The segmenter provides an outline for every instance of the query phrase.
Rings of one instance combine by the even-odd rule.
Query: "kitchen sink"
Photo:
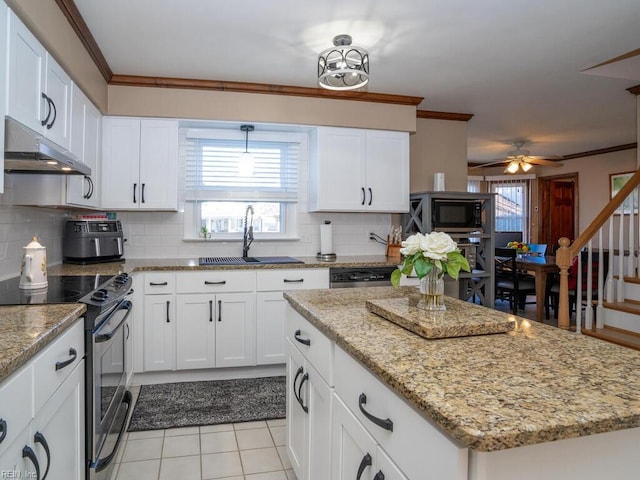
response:
[[[300,264],[304,262],[295,258],[286,256],[272,256],[268,257],[199,257],[199,265],[203,266],[216,265],[234,265],[267,264]]]

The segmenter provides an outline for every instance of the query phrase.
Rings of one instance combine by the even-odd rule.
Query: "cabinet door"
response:
[[[41,474],[44,475],[45,468],[50,468],[46,480],[81,480],[85,479],[84,462],[84,371],[83,366],[79,364],[56,392],[36,415],[32,425],[31,434],[31,443],[40,463]],[[47,461],[47,453],[42,442],[35,439],[37,434],[47,444],[49,451],[49,465]]]
[[[302,408],[297,399],[297,391],[304,372],[304,358],[288,339],[286,342],[287,360],[287,367],[286,416],[287,420],[286,425],[286,447],[287,455],[298,480],[308,480],[305,475],[306,457],[308,454],[308,424],[307,415]],[[325,478],[333,478],[329,476]]]
[[[50,100],[51,115],[48,122],[45,126],[45,135],[52,141],[66,149],[70,147],[69,129],[71,94],[71,79],[66,73],[48,53],[46,57],[45,91]]]
[[[160,209],[177,210],[177,174],[178,152],[178,122],[174,120],[143,120],[141,121],[140,142],[140,192],[139,207],[143,209]]]
[[[256,346],[257,356],[256,363],[259,365],[270,364],[280,364],[286,362],[285,353],[285,328],[286,302],[283,297],[281,291],[277,292],[261,292],[257,293],[256,317]]]
[[[216,367],[255,366],[255,295],[251,293],[228,293],[215,295],[215,301],[216,315],[215,320],[216,326],[215,343]]]
[[[5,117],[7,110],[6,98],[7,86],[7,72],[6,68],[8,63],[7,56],[8,52],[7,43],[7,34],[3,35],[0,35],[0,120]],[[0,25],[7,25],[8,8],[4,2],[0,2]],[[4,152],[4,128],[0,128],[0,143],[1,151]],[[4,174],[0,176],[0,194],[4,193]],[[0,155],[0,171],[4,171],[4,155]]]
[[[146,295],[144,301],[144,371],[175,370],[176,326],[175,295]]]
[[[335,211],[366,211],[367,190],[365,174],[366,152],[366,138],[364,130],[339,128],[322,128],[317,129],[317,149],[315,153],[318,157],[313,160],[311,172],[311,189],[310,210]]]
[[[308,406],[308,430],[309,440],[307,470],[309,480],[323,480],[331,478],[331,419],[332,391],[313,367],[307,363],[306,370],[308,377],[306,391],[303,395],[303,400]]]
[[[409,134],[405,132],[379,131],[367,131],[367,163],[366,172],[367,194],[366,205],[368,211],[395,212],[409,212]]]
[[[393,462],[380,447],[378,447],[376,457],[376,465],[375,472],[380,472],[383,476],[378,478],[384,478],[384,480],[408,480],[408,479]]]
[[[81,161],[86,163],[85,156],[85,140],[87,125],[87,105],[88,101],[76,84],[72,85],[71,106],[70,137],[70,152]],[[67,178],[67,203],[79,205],[86,205],[86,197],[90,192],[91,183],[87,177],[78,175],[69,175]]]
[[[91,168],[91,174],[88,181],[89,190],[86,194],[84,204],[87,206],[96,207],[100,206],[101,184],[100,185],[101,171],[101,164],[100,160],[102,148],[101,142],[102,120],[102,115],[98,109],[92,104],[89,101],[86,106],[85,119],[84,154],[83,162]]]
[[[103,140],[101,181],[102,187],[102,207],[106,209],[137,209],[140,201],[139,169],[140,147],[140,120],[136,119],[112,117],[105,117],[103,121]]]
[[[11,10],[9,12],[8,78],[7,114],[35,131],[43,132],[43,126],[41,121],[45,119],[48,106],[42,95],[44,91],[46,51],[33,35]]]
[[[14,442],[9,445],[5,448],[4,452],[0,454],[0,474],[7,478],[17,479],[24,478],[36,479],[36,470],[34,464],[29,458],[23,456],[23,448],[27,447],[32,450],[35,456],[35,452],[30,432],[30,426],[25,426],[23,430],[13,435]],[[36,460],[41,471],[44,472],[43,468],[46,468],[46,458],[40,458],[36,456]]]
[[[342,402],[338,396],[334,394],[333,402],[332,429],[332,468],[333,474],[331,478],[337,480],[352,480],[358,478],[362,480],[371,480],[375,474],[375,459],[377,446],[374,440]],[[361,470],[362,474],[359,478],[357,474]]]
[[[70,124],[69,151],[79,160],[84,162],[85,132],[85,118],[87,99],[77,85],[73,84],[71,90],[71,113]]]
[[[176,337],[177,369],[215,368],[215,347],[216,307],[215,296],[199,294],[182,294],[177,296],[177,326]]]

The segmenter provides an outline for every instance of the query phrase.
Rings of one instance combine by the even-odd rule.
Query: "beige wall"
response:
[[[28,27],[56,60],[72,78],[75,82],[102,112],[106,112],[107,106],[107,84],[79,39],[54,0],[6,0],[7,4]]]
[[[579,232],[583,231],[609,201],[609,184],[610,180],[609,175],[615,173],[627,172],[636,170],[637,150],[633,149],[624,151],[575,159],[563,162],[563,166],[558,168],[550,167],[540,168],[536,173],[539,177],[560,175],[561,174],[578,172],[578,188],[579,210],[578,226]]]
[[[433,191],[433,177],[436,172],[445,172],[445,186],[447,191],[459,191],[466,192],[467,182],[467,122],[429,119],[417,119],[417,125],[416,134],[411,136],[411,149],[410,192]]]
[[[310,125],[326,125],[405,131],[414,132],[416,127],[416,108],[412,106],[304,97],[183,89],[144,87],[108,86],[108,115],[120,115],[202,119]]]

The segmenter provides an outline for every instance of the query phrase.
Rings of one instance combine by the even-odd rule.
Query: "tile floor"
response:
[[[215,479],[238,480],[297,480],[285,452],[285,419],[264,421],[147,431],[127,433],[119,450],[112,477],[113,480],[204,480]],[[138,388],[133,387],[131,392],[137,397]]]

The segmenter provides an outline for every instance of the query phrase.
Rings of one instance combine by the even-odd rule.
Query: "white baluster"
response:
[[[604,266],[604,251],[602,243],[602,227],[598,232],[598,280],[597,300],[596,315],[596,328],[603,328],[604,322],[604,309],[603,305],[604,283],[603,264]]]
[[[586,301],[585,316],[585,329],[591,329],[593,324],[593,310],[591,306],[592,304],[592,268],[593,270],[592,261],[592,240],[589,239],[587,253],[587,266],[585,274],[586,276],[586,296],[585,303]],[[578,291],[582,292],[582,283],[579,281],[576,287]],[[576,309],[580,309],[582,306],[582,302],[578,302],[576,305]]]
[[[626,274],[628,276],[634,276],[635,272],[634,235],[635,230],[634,225],[635,221],[634,210],[636,191],[635,189],[627,198],[623,204],[624,205],[629,204],[629,231],[628,252]]]
[[[611,216],[607,221],[609,225],[609,236],[608,247],[610,252],[609,259],[609,266],[608,270],[611,280],[607,282],[606,287],[607,291],[606,296],[607,302],[614,303],[614,283],[612,274],[614,270],[614,257],[613,253],[614,249],[614,243],[613,222]]]
[[[618,276],[616,284],[616,297],[617,301],[622,301],[624,294],[624,238],[623,229],[624,219],[623,215],[619,215],[619,226],[618,249]]]

